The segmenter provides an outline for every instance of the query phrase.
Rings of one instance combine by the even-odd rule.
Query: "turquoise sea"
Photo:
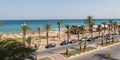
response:
[[[57,23],[56,25],[57,19],[45,19],[47,20],[44,19],[42,20],[0,20],[3,22],[3,26],[1,27],[0,28],[0,32],[4,33],[11,32],[18,32],[22,31],[21,24],[22,23],[24,22],[29,25],[32,29],[32,30],[36,30],[39,25],[42,29],[43,27],[43,25],[47,23],[50,23],[52,25],[51,28],[53,30],[57,29]],[[60,27],[65,28],[64,26],[65,24],[76,25],[84,25],[85,23],[84,24],[85,19],[63,19],[62,22],[62,26]],[[101,24],[103,22],[107,22],[111,19],[95,19],[96,24]],[[116,21],[119,23],[120,23],[120,19],[113,19]]]

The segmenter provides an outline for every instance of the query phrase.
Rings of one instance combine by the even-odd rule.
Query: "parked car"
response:
[[[67,40],[66,40],[60,43],[60,45],[63,45],[61,46],[66,45],[69,43]]]
[[[79,41],[74,39],[69,42],[71,44],[78,42]]]
[[[97,37],[93,37],[96,39],[102,38],[102,36],[95,36]]]
[[[86,39],[82,38],[78,41],[84,42],[85,40]]]
[[[87,41],[90,42],[95,40],[95,38],[94,37],[90,37]]]
[[[112,35],[110,34],[106,34],[107,37]]]
[[[108,39],[110,40],[114,37],[111,35],[107,36]]]
[[[56,46],[56,44],[55,43],[51,43],[47,45],[46,44],[45,48],[52,48]]]
[[[117,32],[113,35],[119,35],[119,33]]]

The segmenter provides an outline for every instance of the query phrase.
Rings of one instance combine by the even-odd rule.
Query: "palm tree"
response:
[[[62,20],[58,20],[57,22],[59,33],[58,37],[59,35],[59,39],[60,39],[60,35],[61,27],[60,29],[62,22]]]
[[[113,23],[114,21],[113,20],[109,20],[109,25],[110,23],[111,32],[113,29]]]
[[[69,25],[65,25],[65,26],[67,30],[67,39],[69,43],[70,35],[70,30],[71,26]],[[68,46],[67,48],[68,43],[66,46],[66,55],[68,55]]]
[[[46,33],[46,34],[47,46],[49,44],[48,40],[49,36],[49,32],[51,28],[51,24],[48,24],[48,23],[44,25]]]
[[[92,38],[94,34],[93,33],[94,32],[93,29],[94,24],[92,24],[90,25],[91,29],[90,27],[89,31],[91,34],[92,32],[91,36]]]
[[[78,26],[76,25],[72,25],[71,27],[71,31],[73,34],[77,34],[78,30],[77,32]]]
[[[99,37],[101,35],[102,27],[101,25],[98,25],[96,30],[99,32]],[[101,39],[101,45],[103,45],[103,39]]]
[[[28,31],[30,27],[25,23],[23,22],[21,25],[21,26],[23,30],[23,45],[26,46],[25,42],[26,38],[27,31]]]
[[[93,37],[93,25],[95,24],[94,20],[95,21],[92,16],[88,16],[86,22],[85,20],[85,25],[86,23],[88,25],[89,35],[91,32]]]
[[[82,36],[83,39],[85,31],[85,26],[84,25],[80,25],[82,26],[78,27],[78,34],[77,32],[78,36],[78,41],[79,39],[79,35],[81,32]],[[82,41],[79,41],[79,46],[81,51],[82,48],[81,43],[82,45]]]
[[[108,42],[108,37],[106,36],[104,36],[105,41],[106,39],[106,45]]]
[[[39,40],[41,43],[41,35],[40,37],[41,33],[41,28],[39,26],[38,28]]]
[[[116,21],[114,22],[113,23],[114,29],[114,33],[115,33],[117,29],[116,29],[118,25]]]
[[[87,43],[87,41],[88,37],[84,37],[85,41],[84,39],[84,46],[83,50],[86,51]]]
[[[118,26],[119,36],[120,34],[120,25],[118,25]]]
[[[26,60],[24,59],[30,57],[33,58],[34,58],[32,53],[31,48],[27,47],[24,47],[22,43],[18,42],[17,40],[11,39],[10,38],[2,41],[0,41],[0,60]],[[23,55],[26,54],[26,56]],[[32,60],[33,60],[34,59],[32,59]]]
[[[111,35],[111,24],[108,24],[109,35],[110,33]]]
[[[78,36],[79,46],[80,50],[82,50],[82,41],[79,41],[80,39],[80,34],[79,36],[80,32],[78,30]]]
[[[79,28],[80,31],[82,35],[83,38],[84,36],[85,30],[85,26],[83,25],[82,24]]]
[[[107,22],[103,22],[101,23],[105,26],[103,27],[104,33],[107,28],[106,27]]]
[[[104,32],[102,32],[102,36],[101,43],[102,46],[104,42],[102,41],[105,40]]]
[[[67,38],[69,42],[70,34],[70,30],[71,26],[69,25],[65,25],[65,26],[67,30],[67,35],[68,37]]]
[[[99,32],[99,37],[102,30],[102,26],[100,25],[98,25],[96,30]]]
[[[79,42],[80,38],[80,30],[81,30],[77,25],[77,28],[76,29],[78,38],[80,50],[82,49],[81,43],[82,44],[80,40]]]

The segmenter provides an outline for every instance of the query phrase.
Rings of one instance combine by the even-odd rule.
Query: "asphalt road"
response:
[[[67,46],[56,46],[58,47],[47,49],[42,49],[38,51],[38,56],[42,57],[43,56],[50,56],[51,55],[60,53],[65,52],[65,47]],[[68,46],[69,50],[78,49],[79,49],[79,44],[77,43],[73,44],[69,44]],[[97,39],[97,40],[90,42],[87,43],[87,45],[97,44],[100,43],[101,39]],[[114,36],[115,40],[119,38],[119,36]],[[105,41],[104,40],[104,42],[105,42]]]
[[[74,57],[70,59],[67,60],[107,60],[107,58],[107,54],[111,53],[109,54],[111,54],[111,58],[109,59],[108,60],[120,60],[120,44],[118,45],[116,45],[108,48],[102,49],[89,53],[82,55]]]

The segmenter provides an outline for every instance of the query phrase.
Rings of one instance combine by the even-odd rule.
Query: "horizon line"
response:
[[[78,20],[78,18],[66,18],[60,19],[54,18],[56,19],[52,18],[54,19],[0,19],[1,20],[66,20],[64,19],[69,20],[75,19]],[[95,18],[98,19],[108,19],[106,20],[110,19],[111,20],[120,19],[120,18]],[[79,20],[84,20],[86,18],[82,18]],[[93,19],[95,19],[94,17]]]

